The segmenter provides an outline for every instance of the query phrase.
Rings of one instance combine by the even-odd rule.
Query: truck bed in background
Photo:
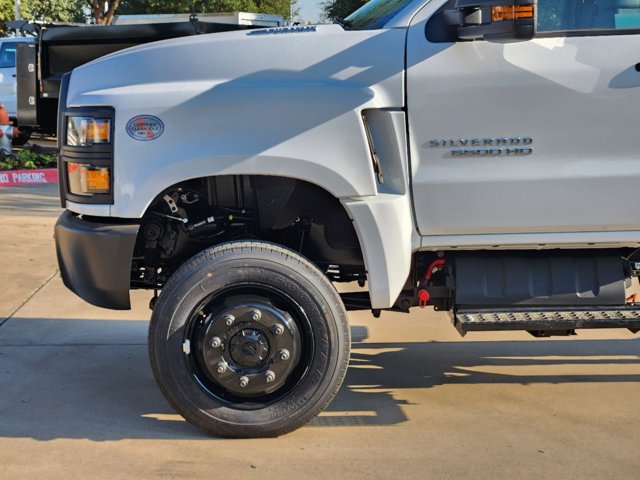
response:
[[[173,21],[165,16],[161,18],[141,19],[140,21],[157,21],[157,23],[132,23],[125,21],[121,24],[108,26],[65,24],[31,24],[23,22],[8,22],[8,26],[37,36],[39,41],[18,46],[16,63],[18,84],[17,103],[18,125],[49,134],[56,134],[56,117],[61,78],[64,74],[85,63],[113,52],[145,43],[186,36],[283,25],[284,21],[280,16],[235,13],[227,15],[205,15],[201,18],[191,15],[188,21]],[[183,20],[180,15],[175,20]]]

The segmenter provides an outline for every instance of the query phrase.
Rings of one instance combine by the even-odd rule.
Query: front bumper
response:
[[[71,290],[87,302],[100,307],[121,310],[131,309],[129,293],[132,257],[139,226],[138,224],[120,223],[103,223],[87,221],[66,210],[60,217],[55,227],[55,237],[58,262],[64,284]]]

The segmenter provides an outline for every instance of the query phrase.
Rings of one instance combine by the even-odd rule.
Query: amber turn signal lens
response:
[[[505,21],[530,18],[534,18],[534,9],[533,5],[519,6],[509,5],[511,6],[493,6],[491,9],[492,22]]]
[[[91,168],[84,167],[82,170],[82,175],[83,183],[86,188],[84,189],[89,193],[108,193],[110,188],[110,180],[109,169],[105,167],[106,168],[89,167]]]
[[[67,169],[69,188],[70,193],[78,195],[85,195],[110,193],[110,171],[109,167],[98,167],[90,165],[68,162]]]
[[[87,124],[87,137],[98,141],[95,143],[108,143],[110,140],[110,128],[111,126],[109,121],[92,121]]]

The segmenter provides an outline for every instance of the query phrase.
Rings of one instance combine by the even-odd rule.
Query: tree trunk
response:
[[[96,24],[101,25],[109,25],[111,24],[116,11],[119,5],[120,0],[112,0],[107,2],[106,0],[93,0],[90,5],[92,14]],[[108,2],[108,5],[108,9],[104,10]]]

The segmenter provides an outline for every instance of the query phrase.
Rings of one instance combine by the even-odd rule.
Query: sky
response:
[[[318,21],[320,17],[321,8],[319,7],[323,0],[298,0],[298,5],[300,8],[300,16],[304,21],[308,21],[314,23]]]

